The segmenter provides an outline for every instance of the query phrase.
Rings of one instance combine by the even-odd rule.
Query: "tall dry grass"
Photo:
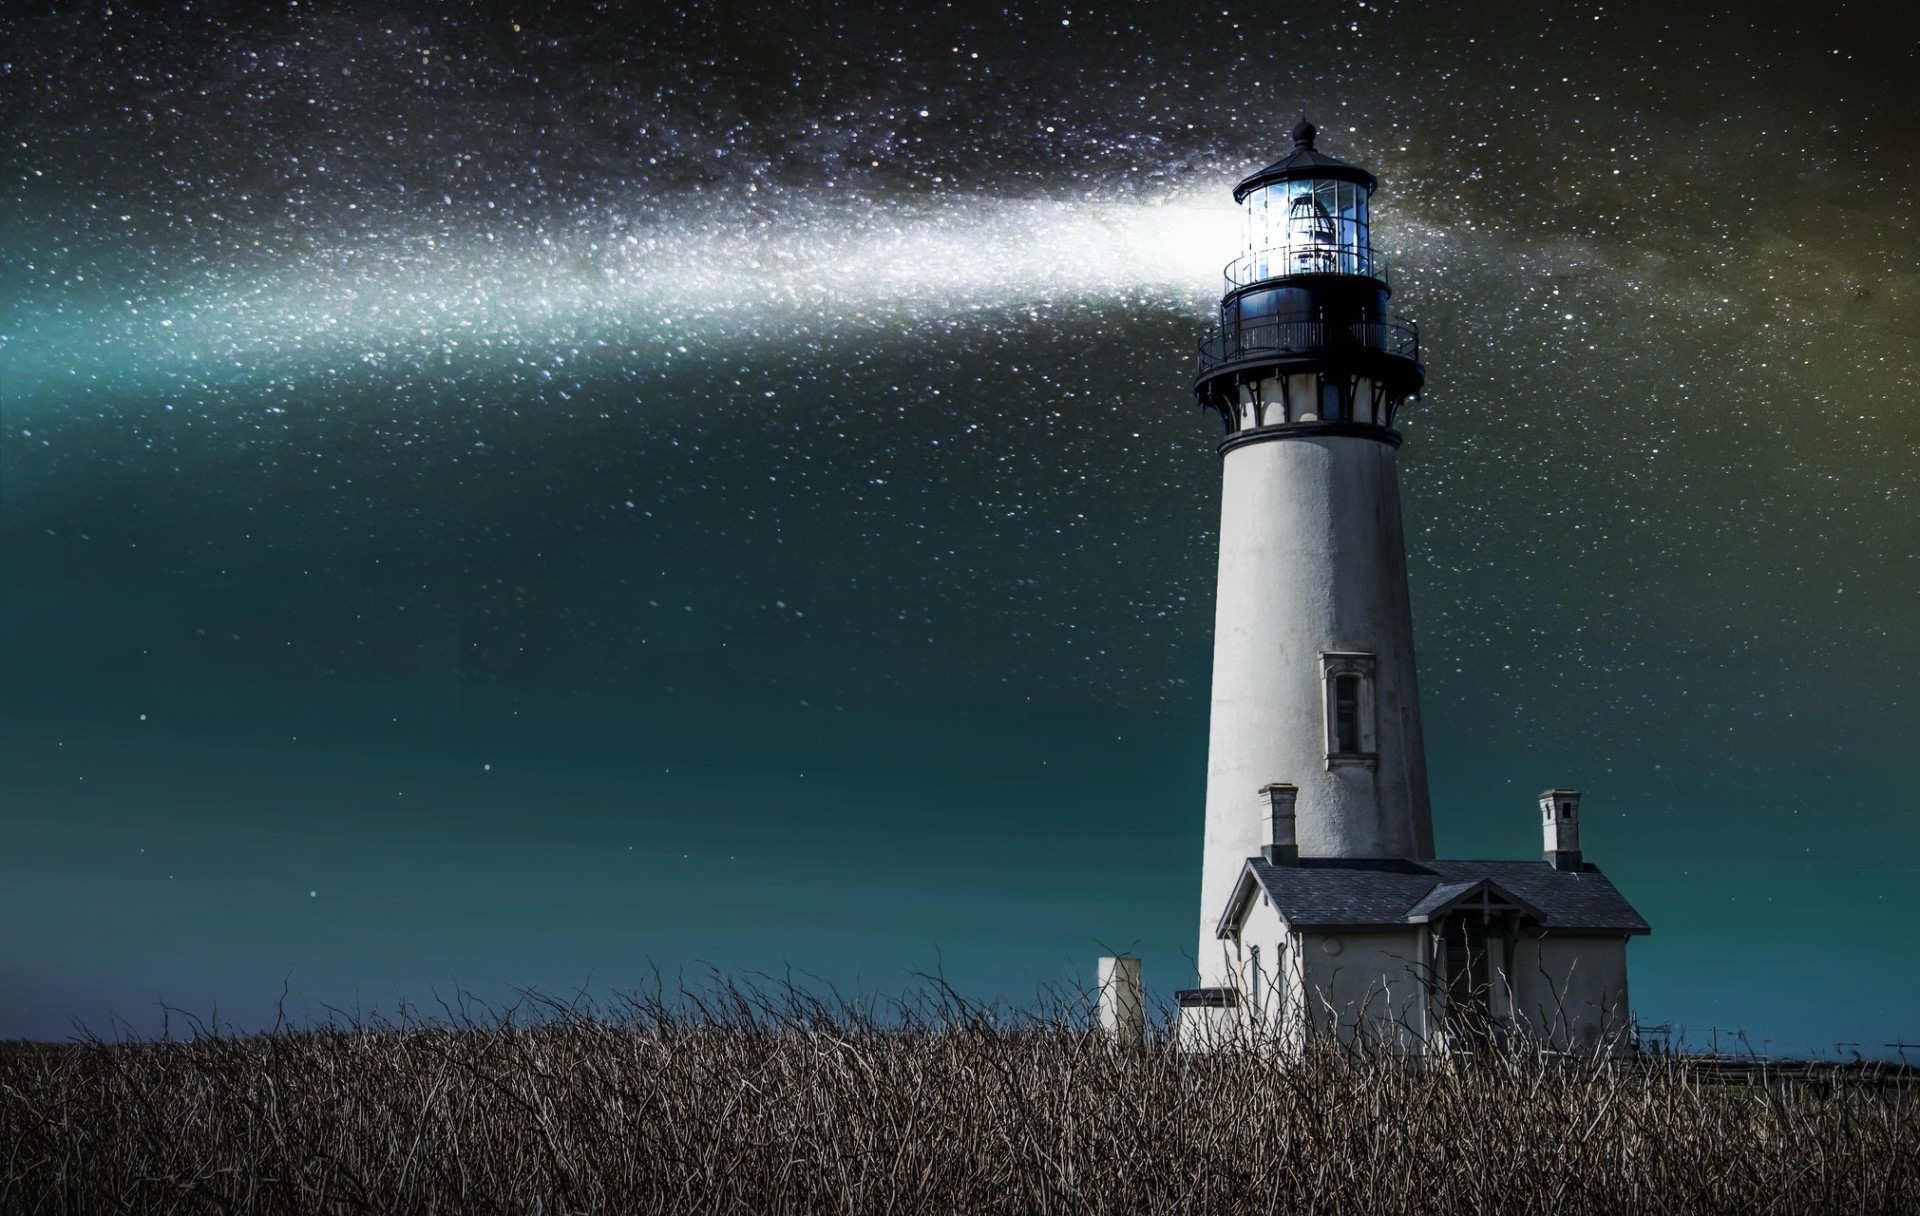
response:
[[[1820,1085],[1728,1082],[1685,1060],[1553,1060],[1513,1048],[1419,1065],[1322,1048],[1290,1062],[1248,1050],[1182,1054],[1159,1032],[1140,1050],[1109,1050],[1072,1008],[1018,1018],[970,1007],[946,994],[914,1008],[864,1009],[725,986],[702,995],[630,999],[610,1012],[535,1000],[503,1015],[315,1027],[242,1037],[196,1034],[181,1041],[13,1045],[0,1049],[0,1212],[194,1212],[1037,1213],[1920,1212],[1920,1114],[1907,1088],[1866,1073],[1838,1073]]]

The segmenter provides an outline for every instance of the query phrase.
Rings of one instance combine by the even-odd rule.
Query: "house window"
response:
[[[1250,948],[1251,961],[1250,1002],[1255,1015],[1263,1013],[1262,989],[1264,984],[1261,965],[1260,947],[1256,945]]]
[[[1375,660],[1371,654],[1337,652],[1322,654],[1322,672],[1325,701],[1327,767],[1347,765],[1372,766],[1376,760],[1374,689]]]
[[[1276,1017],[1285,1014],[1287,1006],[1287,945],[1284,939],[1275,945],[1271,961],[1270,1001],[1268,1002],[1271,1014]]]

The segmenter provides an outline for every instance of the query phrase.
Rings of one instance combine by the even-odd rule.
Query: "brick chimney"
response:
[[[1267,821],[1266,842],[1260,851],[1265,860],[1274,865],[1297,865],[1299,861],[1299,849],[1297,844],[1295,811],[1299,787],[1286,783],[1273,783],[1261,788],[1259,795],[1261,812]]]

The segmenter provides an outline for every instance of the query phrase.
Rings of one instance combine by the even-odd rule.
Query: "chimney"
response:
[[[1543,817],[1544,848],[1545,860],[1556,869],[1578,871],[1584,865],[1580,847],[1578,817],[1581,794],[1573,789],[1553,788],[1540,794],[1539,801]]]
[[[1287,783],[1273,783],[1263,787],[1259,792],[1260,807],[1268,822],[1267,842],[1261,849],[1262,857],[1272,865],[1297,865],[1299,861],[1295,815],[1298,787]]]

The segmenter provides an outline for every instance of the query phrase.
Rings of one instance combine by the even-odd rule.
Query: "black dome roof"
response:
[[[1294,142],[1293,151],[1284,158],[1240,181],[1234,188],[1233,195],[1236,202],[1243,201],[1246,195],[1259,188],[1277,182],[1301,179],[1332,179],[1352,181],[1362,185],[1371,195],[1377,184],[1373,175],[1359,167],[1322,154],[1313,147],[1317,129],[1303,118],[1290,132]]]

